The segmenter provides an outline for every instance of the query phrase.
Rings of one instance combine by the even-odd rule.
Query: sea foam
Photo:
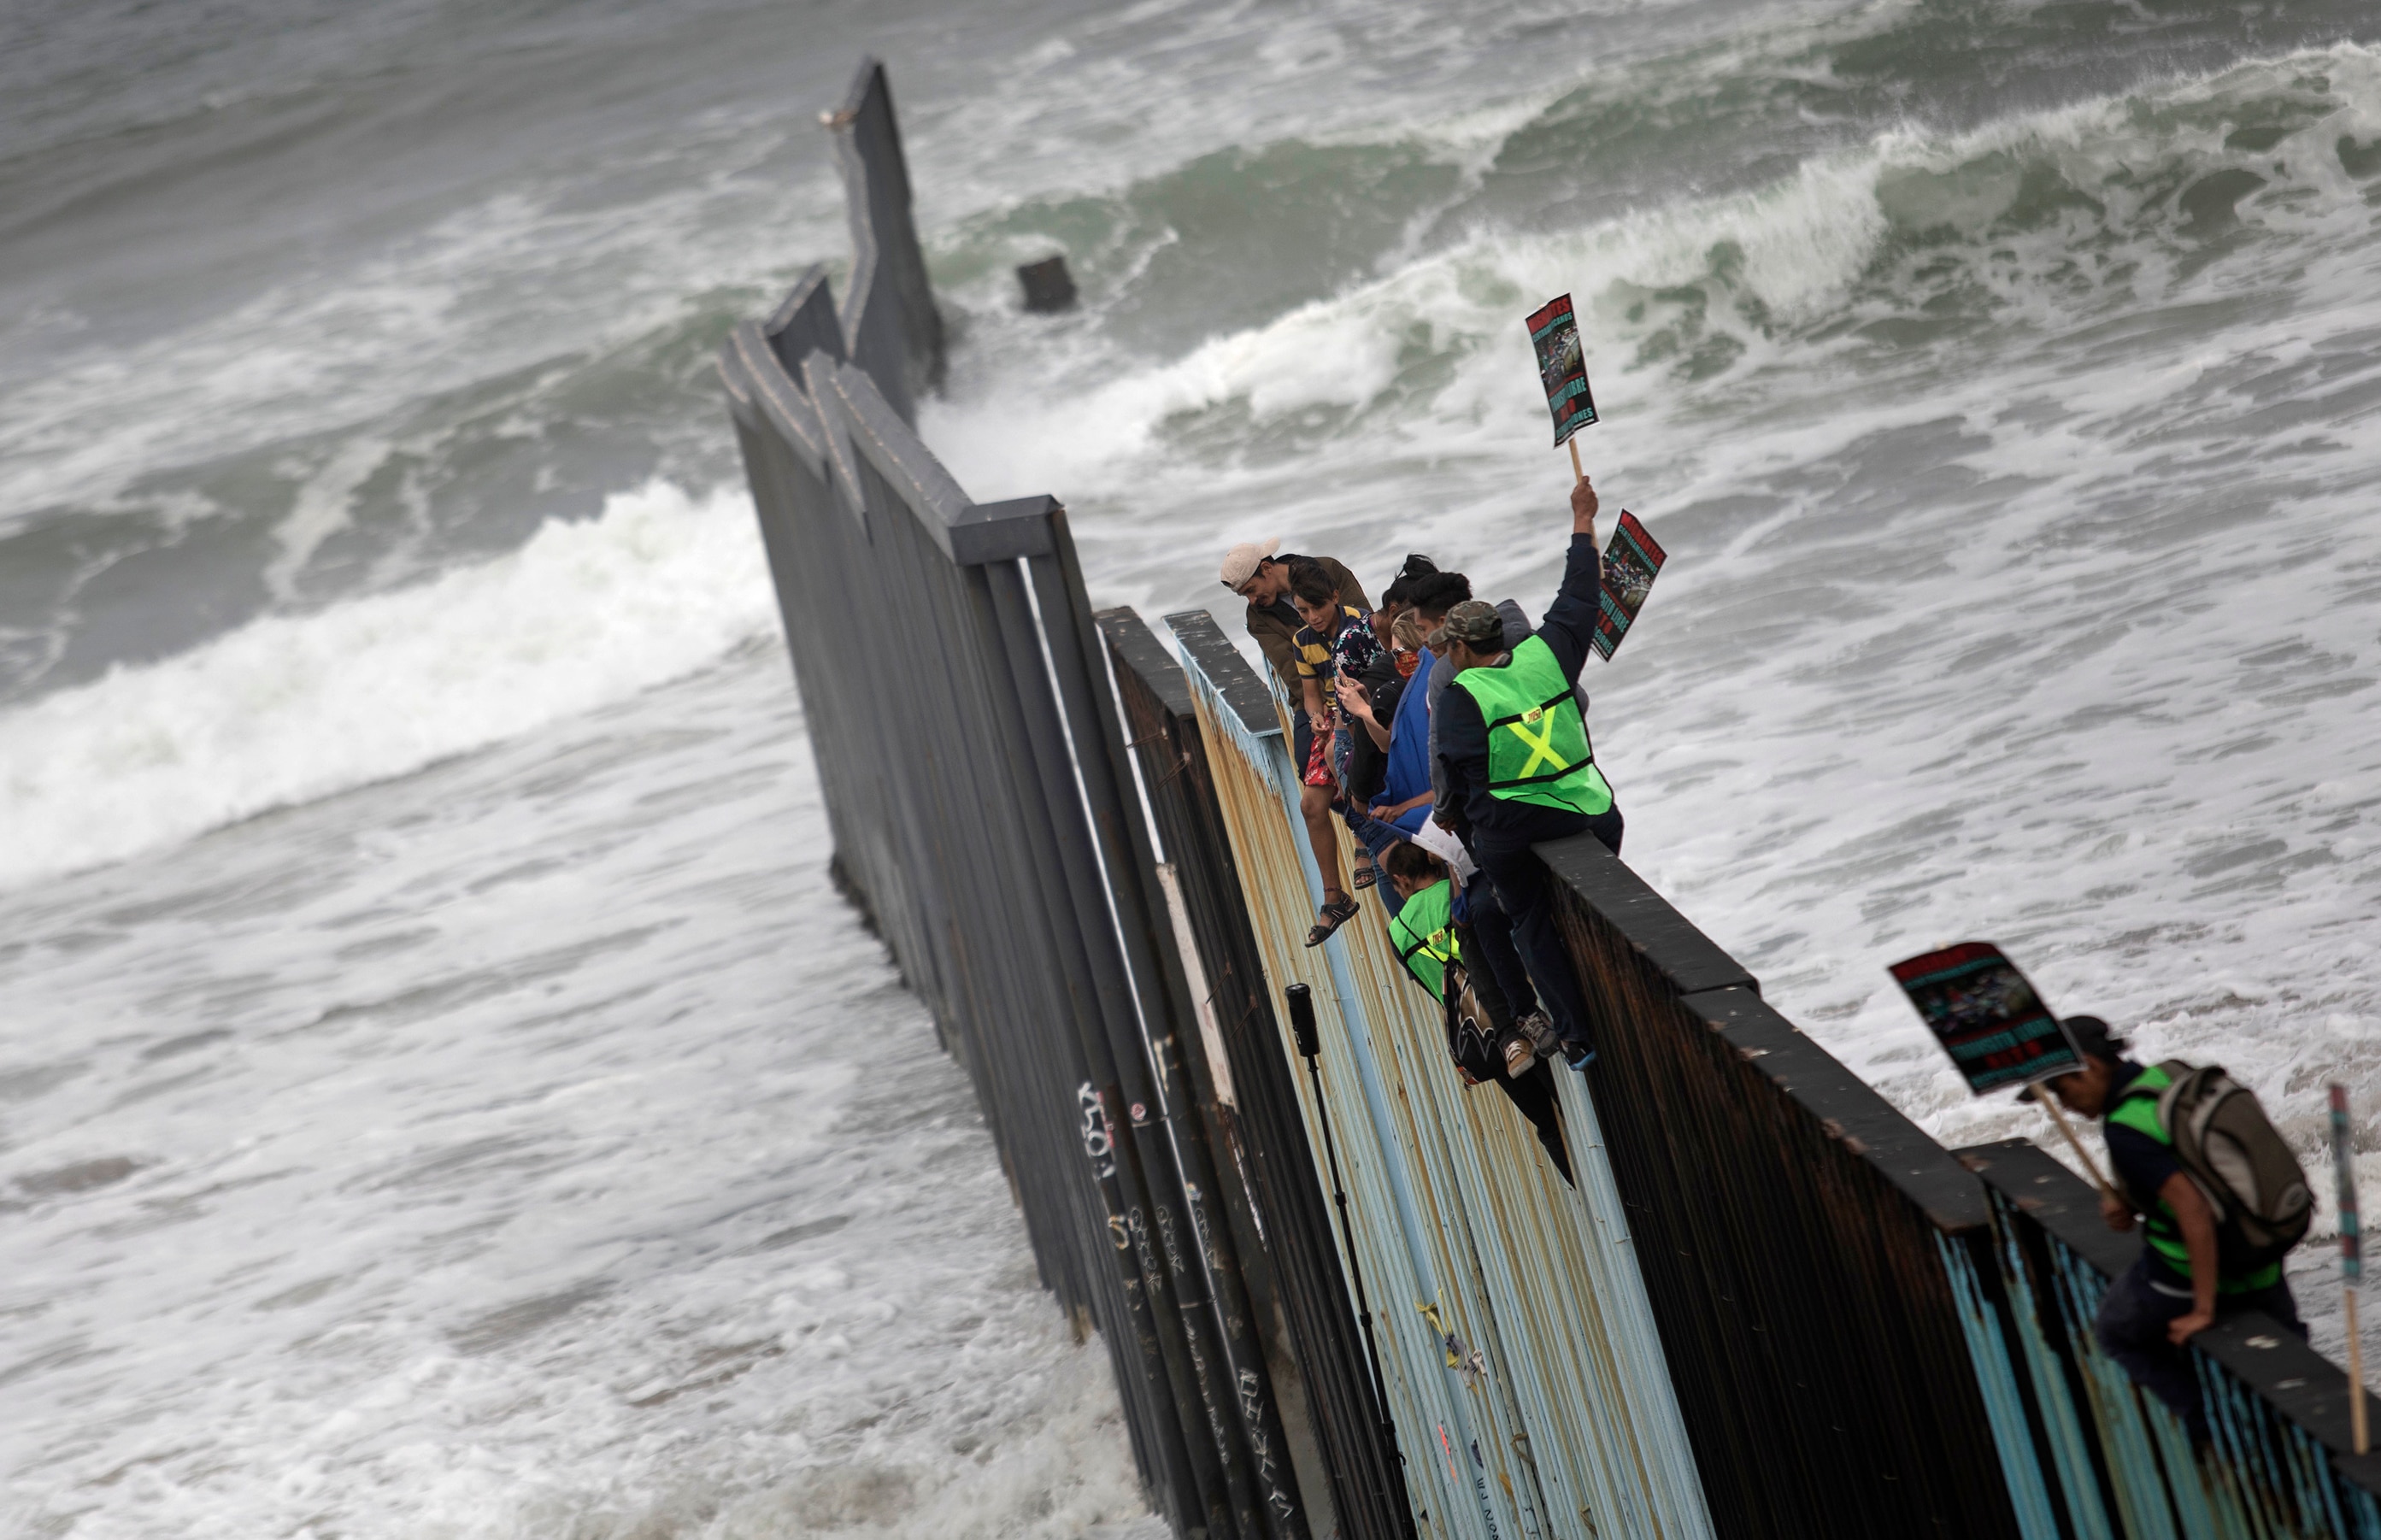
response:
[[[0,886],[108,862],[266,811],[403,773],[624,697],[703,666],[743,641],[775,632],[775,611],[749,497],[725,489],[700,495],[661,481],[608,498],[599,519],[549,523],[515,553],[408,588],[350,600],[311,614],[267,616],[189,652],[144,666],[125,668],[0,715]]]

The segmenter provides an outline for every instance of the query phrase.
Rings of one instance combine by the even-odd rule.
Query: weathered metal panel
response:
[[[1381,1281],[1380,1313],[1402,1373],[1391,1373],[1410,1479],[1416,1460],[1430,1457],[1435,1490],[1416,1498],[1456,1528],[1549,1535],[1703,1535],[1711,1530],[1618,1205],[1595,1204],[1604,1163],[1590,1108],[1573,1102],[1566,1129],[1579,1191],[1562,1181],[1526,1123],[1493,1088],[1465,1088],[1447,1057],[1436,1006],[1397,964],[1381,911],[1372,906],[1320,949],[1300,944],[1323,889],[1308,852],[1280,716],[1259,678],[1203,614],[1170,617],[1207,732],[1207,748],[1259,947],[1275,986],[1307,982],[1325,1015],[1324,1097],[1349,1166],[1366,1176],[1358,1198],[1362,1276]],[[1311,1139],[1319,1143],[1321,1112],[1310,1093],[1304,1101]]]
[[[1293,1069],[1284,1055],[1213,786],[1192,701],[1179,665],[1130,610],[1099,616],[1146,795],[1154,813],[1190,994],[1205,1050],[1186,1055],[1191,1082],[1218,1150],[1219,1191],[1269,1361],[1281,1415],[1317,1534],[1341,1533],[1352,1540],[1404,1540],[1414,1532],[1393,1436],[1384,1434],[1366,1352],[1332,1239],[1332,1218],[1300,1123]]]
[[[1984,1390],[2007,1386],[2007,1368],[1980,1361],[1937,1236],[1982,1230],[1986,1214],[1972,1179],[1938,1146],[1760,1000],[1749,975],[1600,845],[1586,837],[1540,848],[1556,879],[1560,918],[1593,1014],[1600,1057],[1589,1081],[1716,1527],[1730,1535],[2021,1535],[2007,1471],[2014,1465],[2030,1489],[2034,1449],[1997,1440]]]
[[[2375,1502],[2381,1455],[2351,1453],[2347,1376],[2300,1339],[2255,1312],[2228,1315],[2193,1339],[2192,1357],[2214,1436],[2208,1455],[2196,1454],[2178,1417],[2137,1387],[2099,1346],[2092,1326],[2110,1281],[2139,1257],[2139,1235],[2107,1230],[2092,1187],[2027,1141],[2010,1141],[1960,1152],[1991,1192],[2000,1268],[2011,1297],[2022,1300],[2040,1342],[2026,1359],[2038,1399],[2094,1473],[2128,1540],[2312,1540],[2317,1536],[2381,1537],[2381,1510]]]

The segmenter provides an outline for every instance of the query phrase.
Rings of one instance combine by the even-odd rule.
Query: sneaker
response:
[[[1527,1036],[1539,1057],[1552,1058],[1562,1045],[1546,1012],[1539,1008],[1516,1021],[1516,1029]]]
[[[1566,1049],[1565,1059],[1569,1069],[1584,1074],[1596,1058],[1596,1053],[1593,1048],[1582,1045],[1574,1045]]]
[[[1503,1048],[1504,1063],[1508,1079],[1518,1080],[1531,1069],[1537,1061],[1537,1055],[1529,1040],[1517,1033],[1507,1039]]]

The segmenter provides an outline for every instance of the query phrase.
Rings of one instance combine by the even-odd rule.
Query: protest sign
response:
[[[1526,320],[1553,421],[1555,446],[1563,446],[1577,430],[1598,421],[1586,377],[1581,343],[1569,294],[1556,298]]]
[[[1890,972],[1976,1094],[2006,1085],[2041,1081],[2082,1068],[2082,1056],[2031,985],[1999,949],[1989,943],[1969,942],[1892,964]]]
[[[1599,610],[1590,645],[1608,662],[1637,616],[1667,556],[1635,516],[1624,508],[1619,517],[1617,529],[1604,551]]]
[[[2352,1135],[2347,1087],[2335,1082],[2328,1086],[2330,1143],[2334,1166],[2349,1367],[2349,1385],[2352,1387],[2351,1431],[2353,1452],[2362,1455],[2369,1449],[2368,1411],[2363,1391],[2361,1336],[2357,1311],[2361,1275],[2361,1224],[2355,1180]]]

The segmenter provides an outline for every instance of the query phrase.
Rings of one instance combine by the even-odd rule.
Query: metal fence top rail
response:
[[[974,504],[887,406],[871,377],[858,368],[814,350],[804,361],[803,381],[788,375],[761,327],[747,322],[737,328],[723,358],[723,375],[733,398],[753,403],[786,438],[818,456],[812,466],[824,473],[831,469],[851,508],[862,503],[854,468],[836,464],[846,442],[858,450],[874,471],[905,493],[902,500],[942,552],[957,565],[971,566],[1053,555],[1056,548],[1050,519],[1064,509],[1047,495]]]
[[[1249,665],[1208,611],[1199,610],[1167,615],[1164,620],[1246,734],[1252,739],[1280,732],[1274,699],[1262,672]]]
[[[1624,863],[1594,840],[1572,840],[1541,847],[1540,853],[1556,877],[1574,889],[1682,996],[1733,986],[1759,995],[1759,984],[1745,967],[1703,934]]]
[[[1679,1004],[1716,1033],[1853,1155],[1861,1158],[1924,1213],[1937,1228],[1951,1235],[1981,1230],[1989,1224],[1989,1206],[1972,1174],[1953,1155],[1819,1045],[1745,987],[1730,987],[1689,995]]]
[[[2360,1456],[2353,1454],[2350,1388],[2342,1368],[2259,1312],[2245,1311],[2224,1314],[2192,1338],[2192,1344],[2237,1377],[2275,1411],[2328,1448],[2342,1473],[2367,1489],[2381,1490],[2381,1449]],[[2141,1231],[2118,1232],[2109,1228],[2101,1216],[2097,1191],[2033,1143],[2018,1138],[1960,1150],[1961,1163],[2055,1239],[2111,1278],[2124,1273],[2142,1253]]]

